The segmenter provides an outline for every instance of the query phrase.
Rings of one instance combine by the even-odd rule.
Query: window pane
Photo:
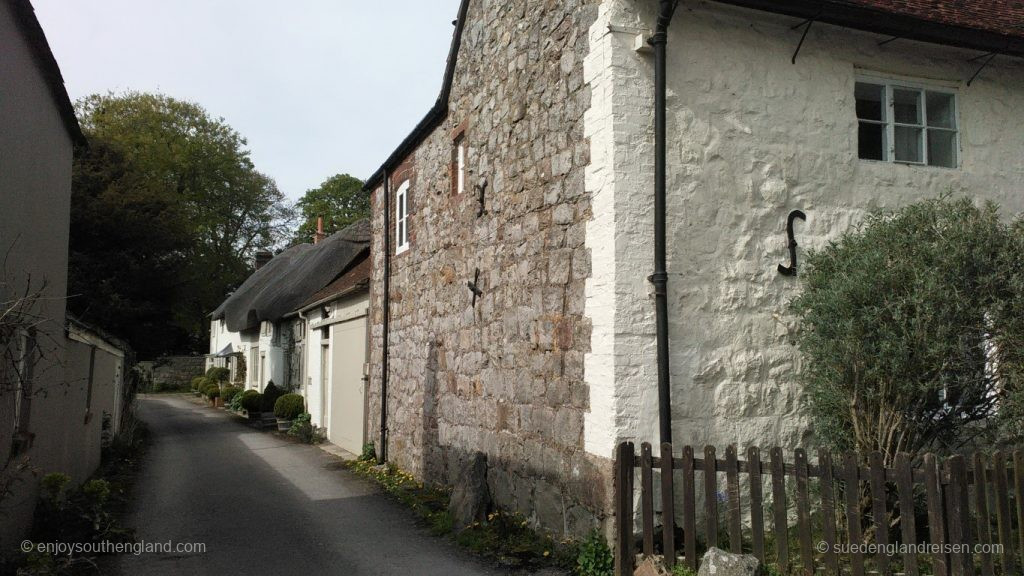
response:
[[[922,162],[922,150],[921,143],[922,129],[902,126],[896,126],[894,131],[895,147],[895,160],[899,162]]]
[[[921,124],[920,97],[920,92],[911,90],[901,89],[893,89],[893,97],[894,117],[896,122],[910,124]]]
[[[952,131],[940,130],[928,130],[928,161],[929,165],[946,167],[955,168],[957,163],[956,148],[956,133]]]
[[[858,119],[875,120],[880,121],[884,120],[883,112],[884,114],[883,100],[884,86],[857,82],[855,85],[855,93],[856,111]]]
[[[926,92],[927,104],[928,126],[948,128],[955,128],[954,117],[954,100],[953,95],[933,92]]]
[[[880,160],[884,160],[884,145],[885,125],[878,124],[859,122],[858,147],[858,157],[862,159]]]

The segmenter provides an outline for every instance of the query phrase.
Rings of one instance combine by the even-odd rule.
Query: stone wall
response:
[[[583,313],[585,279],[590,275],[590,256],[583,242],[591,207],[582,182],[591,151],[583,130],[583,113],[590,106],[591,88],[583,83],[582,62],[588,51],[587,30],[598,12],[594,0],[471,1],[454,77],[448,117],[392,175],[392,191],[406,180],[410,181],[410,248],[392,258],[390,357],[388,412],[390,460],[429,482],[451,483],[454,471],[469,452],[480,450],[488,454],[490,487],[500,506],[524,513],[538,525],[555,532],[581,536],[599,523],[610,506],[610,453],[589,456],[583,449],[583,419],[591,404],[583,372],[583,357],[590,347],[590,323]],[[374,191],[371,376],[368,430],[379,448],[383,273],[383,190]],[[450,175],[454,135],[464,127],[468,153],[467,191],[454,195]],[[478,217],[477,183],[486,179],[484,214]],[[474,306],[468,284],[478,270],[481,295]]]
[[[192,378],[205,374],[206,368],[206,358],[202,356],[165,356],[151,362],[140,362],[139,366],[147,366],[151,364],[152,386],[165,385],[190,386]]]
[[[799,287],[798,279],[779,275],[775,266],[788,263],[785,228],[788,212],[803,209],[808,221],[795,224],[800,256],[851,229],[871,209],[889,209],[946,192],[999,203],[1008,217],[1022,211],[1024,133],[1019,128],[1024,99],[1024,65],[1020,60],[996,58],[969,88],[966,83],[977,68],[970,51],[901,40],[879,47],[880,36],[817,23],[811,29],[794,65],[790,61],[803,29],[791,30],[797,19],[710,3],[684,0],[676,13],[668,38],[668,231],[669,305],[674,439],[677,443],[793,446],[810,441],[796,377],[800,361],[791,340],[794,322],[786,306]],[[653,30],[657,1],[605,0],[591,32],[591,52],[584,68],[595,95],[586,122],[593,162],[586,179],[595,217],[586,231],[595,273],[587,291],[586,314],[593,318],[592,349],[585,362],[592,407],[609,406],[587,418],[586,449],[604,456],[618,440],[657,441],[653,304],[646,278],[653,266],[652,55],[634,50],[637,37]],[[955,90],[958,96],[962,165],[954,169],[858,160],[854,84],[860,75],[877,75]]]

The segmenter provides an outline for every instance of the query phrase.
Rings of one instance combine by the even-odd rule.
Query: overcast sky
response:
[[[384,2],[337,0],[32,0],[73,100],[91,93],[128,90],[155,91],[202,104],[213,117],[222,117],[247,139],[257,168],[275,179],[283,192],[294,199],[332,175],[346,172],[364,180],[375,170],[428,110],[438,95],[459,0],[396,0]]]

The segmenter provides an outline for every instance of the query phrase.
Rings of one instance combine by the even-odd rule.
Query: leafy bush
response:
[[[672,576],[697,576],[693,570],[681,562],[677,562],[672,568],[671,572]],[[772,576],[771,567],[765,567],[766,576]]]
[[[262,405],[262,397],[260,393],[254,389],[250,389],[240,393],[240,407],[250,413],[259,412]]]
[[[189,385],[183,383],[165,382],[161,382],[153,385],[152,389],[154,393],[162,393],[185,392],[189,390]]]
[[[199,391],[206,384],[206,380],[205,376],[197,376],[191,379],[191,389],[195,391]]]
[[[285,420],[292,420],[304,412],[304,399],[300,394],[290,393],[279,397],[275,403],[273,409],[275,417]]]
[[[241,393],[241,388],[234,386],[226,386],[221,392],[221,396],[226,404],[231,403],[235,396]]]
[[[311,415],[307,413],[302,413],[296,417],[291,427],[288,431],[288,434],[299,439],[301,441],[308,444],[316,444],[324,442],[326,438],[323,428],[311,424]]]
[[[236,387],[237,392],[233,394],[230,403],[228,403],[230,409],[234,411],[241,411],[243,408],[241,403],[244,395],[244,389]]]
[[[599,531],[595,529],[588,536],[579,546],[579,554],[577,558],[577,573],[581,576],[612,576],[614,567],[614,560],[611,550],[606,541]]]
[[[968,199],[953,201],[945,197],[911,205],[891,214],[871,214],[859,228],[807,256],[801,274],[803,292],[791,304],[800,321],[797,343],[804,357],[801,372],[816,436],[820,442],[835,449],[880,450],[889,463],[896,453],[951,452],[969,442],[977,444],[994,439],[1002,424],[1005,439],[1021,435],[1024,416],[1008,424],[1024,393],[1021,384],[1024,367],[1024,249],[1024,225],[1004,225],[992,203],[978,209]],[[996,414],[996,405],[1004,401],[1007,409]]]
[[[273,381],[269,381],[262,394],[262,412],[273,412],[277,399],[285,393],[275,385]]]
[[[376,461],[377,458],[374,443],[365,443],[362,448],[362,452],[358,458],[358,461],[363,462],[367,462]]]
[[[96,542],[107,540],[115,542],[129,542],[131,534],[122,527],[108,509],[108,503],[111,493],[110,483],[103,479],[92,479],[79,488],[67,488],[71,480],[66,474],[48,474],[42,479],[40,498],[33,523],[33,541]]]
[[[221,392],[219,386],[211,385],[207,390],[206,395],[209,400],[214,400],[220,397]]]
[[[227,382],[230,376],[230,369],[223,367],[212,367],[206,371],[206,378],[214,382]]]

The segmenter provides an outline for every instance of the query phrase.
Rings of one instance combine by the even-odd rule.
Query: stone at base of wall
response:
[[[475,522],[483,522],[486,518],[491,501],[487,480],[487,456],[481,452],[475,452],[468,460],[458,475],[450,501],[449,510],[456,528],[463,528]]]
[[[697,576],[764,576],[766,572],[756,556],[730,553],[713,547],[708,549],[703,558]]]

